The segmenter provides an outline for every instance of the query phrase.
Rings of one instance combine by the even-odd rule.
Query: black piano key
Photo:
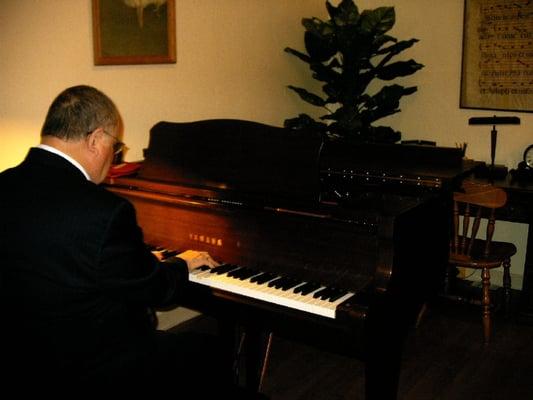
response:
[[[321,297],[322,300],[326,300],[331,302],[341,297],[348,292],[344,291],[335,287],[329,287],[326,289],[328,289]]]
[[[272,287],[278,289],[282,288],[285,283],[286,283],[287,279],[287,277],[280,277],[280,278],[272,282],[273,283]]]
[[[307,283],[305,283],[295,288],[294,291],[295,294],[300,293],[301,293],[304,288],[306,287]]]
[[[234,278],[238,277],[238,276],[244,268],[245,267],[240,267],[233,269],[226,273],[228,274],[225,274],[229,277],[234,277]]]
[[[314,291],[320,287],[321,285],[317,283],[311,282],[309,282],[305,284],[296,288],[294,292],[296,293],[300,293],[305,296],[306,295]]]
[[[250,282],[255,283],[253,282],[257,283],[262,279],[266,279],[266,275],[269,273],[263,272],[261,273],[260,273],[250,279]]]
[[[245,267],[241,267],[237,269],[235,269],[231,271],[226,274],[229,277],[238,278],[242,272],[243,271],[245,270]]]
[[[300,293],[308,287],[309,283],[303,283],[305,284],[301,285],[294,289],[294,293]]]
[[[283,277],[279,277],[279,278],[272,280],[269,282],[268,283],[268,287],[277,287],[278,283],[283,279]]]
[[[323,296],[327,296],[328,293],[330,289],[327,287],[326,287],[322,289],[313,294],[313,298],[322,298]]]
[[[328,301],[333,302],[340,298],[348,293],[348,292],[344,290],[339,289],[337,290],[336,290],[334,294],[333,294],[329,297]]]
[[[274,286],[276,289],[280,289],[287,284],[288,279],[285,275],[285,277],[282,277],[279,281],[278,280]]]
[[[237,276],[239,280],[245,280],[257,274],[258,272],[258,271],[251,268],[245,268]]]
[[[301,288],[306,285],[304,281],[298,281],[295,285],[288,289],[292,289],[292,290],[294,294],[298,294],[300,292],[300,288]]]
[[[336,287],[329,287],[329,292],[328,290],[327,296],[324,297],[324,300],[331,301],[332,301],[331,299],[337,296],[339,292],[343,292],[341,290]]]
[[[229,264],[222,264],[222,265],[212,268],[210,272],[213,273],[215,273],[219,275],[224,274],[228,272],[236,269],[239,268],[237,265]]]
[[[201,265],[203,266],[200,266],[196,268],[195,269],[195,270],[206,271],[210,269],[210,267],[206,265]]]
[[[329,298],[337,293],[337,289],[333,287],[326,287],[324,292],[320,295],[320,299],[323,300],[328,300]]]
[[[300,280],[293,278],[288,278],[286,282],[281,286],[281,290],[286,291],[302,283]]]
[[[330,289],[331,290],[329,290],[320,297],[321,300],[329,300],[331,297],[335,292]]]
[[[262,274],[256,276],[251,279],[251,282],[254,282],[260,285],[270,281],[276,277],[278,275],[276,275],[272,273],[266,272]]]

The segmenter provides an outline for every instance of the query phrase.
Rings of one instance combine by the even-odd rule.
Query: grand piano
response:
[[[234,344],[227,354],[246,356],[239,373],[245,385],[258,388],[265,365],[264,356],[273,335],[309,344],[325,350],[355,357],[365,362],[367,399],[396,399],[403,341],[422,304],[437,292],[443,276],[448,254],[449,196],[466,170],[459,149],[424,146],[392,145],[350,145],[328,142],[310,132],[294,131],[250,121],[219,119],[179,123],[159,121],[152,129],[142,165],[137,175],[108,180],[108,189],[130,200],[134,205],[147,243],[179,251],[190,249],[206,251],[223,266],[216,271],[193,271],[183,305],[215,317],[230,333],[228,343]],[[238,332],[240,340],[231,337]]]

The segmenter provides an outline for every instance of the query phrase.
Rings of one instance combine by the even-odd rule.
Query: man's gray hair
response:
[[[66,89],[57,96],[51,104],[41,131],[41,136],[51,135],[64,140],[79,140],[84,138],[88,134],[99,127],[105,127],[110,126],[117,127],[120,122],[120,118],[117,108],[111,99],[106,95],[97,89],[90,86],[81,85],[72,87]]]

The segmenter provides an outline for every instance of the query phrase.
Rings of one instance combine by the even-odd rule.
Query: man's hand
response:
[[[198,267],[205,265],[211,268],[215,267],[219,265],[216,261],[212,259],[208,252],[198,251],[192,250],[188,250],[176,256],[186,261],[189,271],[191,271]]]

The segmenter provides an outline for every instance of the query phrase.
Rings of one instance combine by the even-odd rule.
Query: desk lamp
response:
[[[487,175],[486,171],[481,173],[480,175],[486,175],[484,177],[488,177],[491,181],[495,178],[504,178],[507,173],[507,168],[503,166],[496,168],[494,163],[495,161],[496,146],[497,140],[497,134],[496,125],[511,124],[520,124],[520,119],[517,117],[499,117],[495,115],[491,117],[471,117],[469,120],[469,125],[492,125],[491,136],[491,164],[488,171]]]

